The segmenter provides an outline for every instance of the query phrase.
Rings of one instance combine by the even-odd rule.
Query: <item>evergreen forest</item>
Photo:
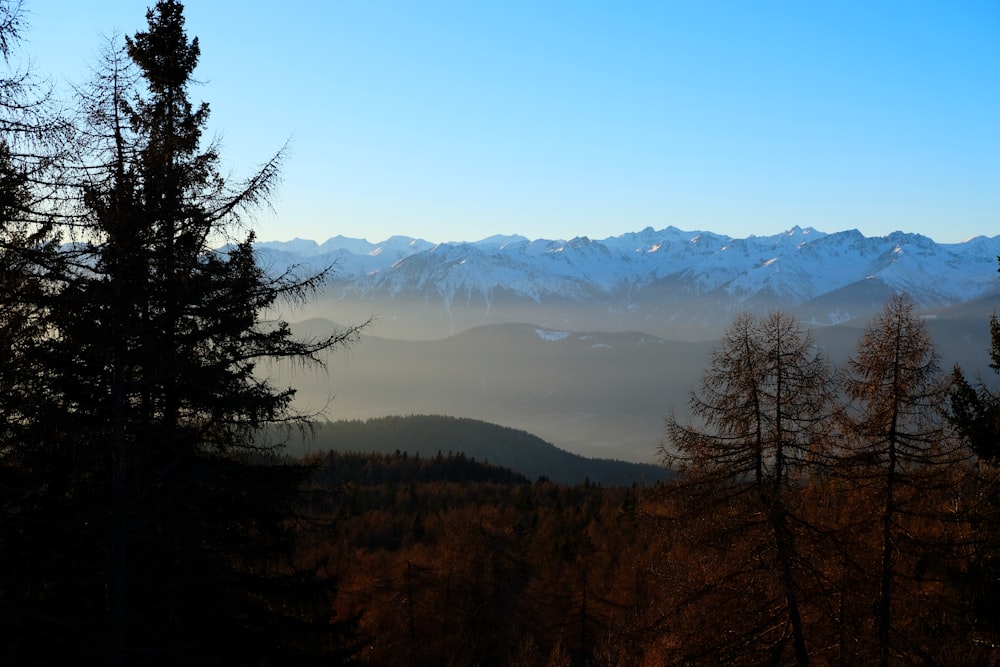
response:
[[[388,420],[377,425],[393,451],[321,451],[294,457],[284,445],[323,424],[293,409],[294,388],[273,384],[257,367],[274,360],[322,367],[328,352],[358,343],[364,322],[316,336],[297,336],[282,316],[321,291],[329,272],[268,274],[254,256],[252,222],[274,193],[285,153],[280,149],[241,180],[222,174],[218,145],[202,136],[211,108],[190,96],[200,43],[187,33],[181,2],[157,0],[141,32],[106,41],[91,81],[79,83],[69,106],[30,70],[12,65],[27,24],[18,1],[0,0],[0,52],[7,66],[0,84],[0,660],[9,665],[468,665],[499,666],[740,665],[1000,665],[1000,397],[990,375],[969,379],[941,359],[914,303],[899,293],[871,320],[845,366],[833,368],[802,323],[782,312],[737,315],[709,358],[684,417],[666,415],[660,451],[664,474],[643,485],[531,478],[453,450],[433,421]],[[1000,325],[994,315],[984,362],[1000,373]],[[502,437],[459,420],[465,438]],[[364,424],[341,426],[340,438],[358,438]]]

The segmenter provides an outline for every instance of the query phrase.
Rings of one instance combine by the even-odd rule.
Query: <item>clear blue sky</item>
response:
[[[435,241],[474,240],[498,233],[550,238],[607,237],[651,226],[709,230],[737,236],[774,234],[799,224],[829,232],[856,227],[870,237],[903,228],[947,243],[1000,234],[1000,3],[993,1],[900,1],[678,2],[327,0],[244,1],[192,0],[186,3],[188,36],[199,36],[202,54],[194,96],[212,105],[212,131],[221,136],[227,168],[244,175],[290,139],[292,148],[274,214],[262,214],[256,227],[261,240],[350,236],[377,242],[397,233]],[[25,1],[30,25],[23,51],[60,86],[82,79],[107,33],[133,33],[145,26],[143,0]]]

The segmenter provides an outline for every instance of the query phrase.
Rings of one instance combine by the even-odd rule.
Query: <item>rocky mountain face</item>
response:
[[[379,243],[336,236],[321,244],[312,241],[262,242],[256,245],[263,264],[275,272],[299,265],[305,272],[332,265],[334,277],[309,315],[345,321],[375,316],[378,336],[401,338],[438,338],[486,324],[518,321],[571,330],[640,331],[677,340],[703,340],[716,336],[739,310],[762,312],[779,306],[817,328],[868,319],[892,292],[905,291],[926,311],[951,307],[1000,293],[1000,276],[997,272],[1000,237],[977,237],[960,244],[938,244],[924,236],[899,232],[883,237],[866,237],[856,230],[828,233],[796,227],[780,235],[740,238],[670,227],[660,230],[648,229],[599,240],[580,237],[567,241],[496,236],[478,241],[435,244],[407,237],[393,237]]]

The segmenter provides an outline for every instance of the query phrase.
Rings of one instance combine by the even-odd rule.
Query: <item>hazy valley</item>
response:
[[[337,276],[295,325],[303,333],[323,333],[340,324],[375,318],[361,342],[329,359],[327,373],[295,368],[274,368],[279,380],[298,387],[297,408],[310,412],[323,410],[330,420],[425,414],[473,418],[527,431],[561,448],[585,456],[647,462],[655,460],[664,417],[672,410],[685,415],[688,390],[697,383],[717,336],[737,311],[782,308],[810,325],[817,342],[837,365],[847,359],[868,319],[894,291],[906,291],[918,302],[938,345],[944,371],[957,362],[971,375],[987,367],[988,318],[1000,304],[996,258],[1000,251],[1000,237],[944,246],[915,235],[868,239],[855,232],[832,234],[796,229],[778,237],[739,239],[669,229],[594,241],[580,239],[567,243],[498,236],[475,244],[434,245],[398,236],[381,244],[338,238],[321,245],[304,241],[262,244],[258,249],[272,270],[333,264]]]

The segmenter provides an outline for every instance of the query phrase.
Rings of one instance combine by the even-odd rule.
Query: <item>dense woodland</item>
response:
[[[364,664],[469,665],[547,665],[773,664],[794,659],[783,614],[784,598],[766,525],[749,501],[706,512],[679,486],[631,487],[571,486],[529,481],[459,456],[423,458],[411,456],[331,453],[319,458],[319,486],[338,490],[327,499],[326,527],[311,531],[304,555],[326,558],[322,574],[339,582],[331,604],[335,619],[353,622],[357,662]],[[808,508],[809,535],[796,533],[800,554],[795,571],[809,660],[818,664],[877,665],[879,654],[873,604],[878,595],[881,546],[871,486],[831,477],[799,488],[788,504]],[[976,590],[983,582],[969,570],[977,548],[969,541],[972,521],[950,518],[945,529],[917,519],[897,566],[898,592],[894,607],[892,664],[993,664],[993,630]],[[929,515],[964,495],[960,486],[921,500]]]
[[[93,81],[80,85],[70,113],[30,73],[11,64],[24,24],[20,4],[0,1],[0,53],[9,67],[0,85],[0,636],[5,664],[218,665],[353,664],[386,665],[868,665],[1000,663],[1000,397],[988,381],[946,372],[914,304],[899,294],[870,323],[845,367],[832,368],[800,322],[780,312],[738,315],[707,361],[702,383],[691,392],[690,421],[667,415],[661,454],[670,478],[650,486],[560,485],[477,462],[462,454],[407,454],[407,433],[397,433],[399,454],[322,453],[297,460],[281,447],[314,417],[292,411],[293,388],[276,386],[255,372],[263,359],[321,364],[328,350],[357,342],[361,324],[318,338],[297,338],[277,314],[311,297],[327,275],[268,275],[256,262],[247,223],[272,192],[282,153],[241,182],[220,175],[217,147],[200,136],[210,109],[188,97],[200,45],[186,34],[181,3],[161,0],[147,13],[147,29],[107,44]],[[1000,326],[994,316],[984,361],[1000,372]]]

